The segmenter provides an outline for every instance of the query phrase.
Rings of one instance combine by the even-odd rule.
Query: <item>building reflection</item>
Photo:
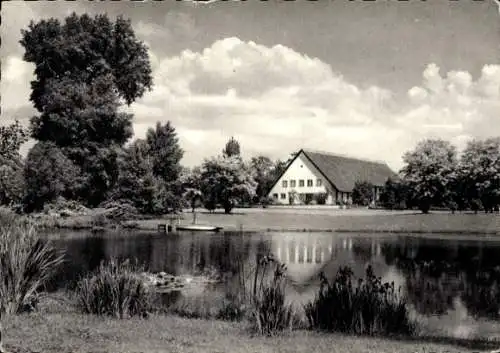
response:
[[[279,261],[287,265],[287,273],[290,278],[297,282],[310,282],[312,278],[317,277],[322,270],[330,277],[335,275],[334,271],[335,265],[349,264],[354,265],[360,262],[355,250],[360,250],[363,254],[362,269],[366,263],[376,262],[382,259],[382,252],[381,243],[374,239],[368,240],[357,245],[352,238],[311,234],[288,234],[284,233],[273,237],[272,242],[272,252]]]

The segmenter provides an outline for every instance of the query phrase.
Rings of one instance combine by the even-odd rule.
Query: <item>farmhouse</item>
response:
[[[268,195],[278,204],[308,204],[312,203],[333,205],[352,204],[352,192],[356,182],[370,182],[374,187],[374,201],[378,200],[382,188],[389,177],[396,178],[396,174],[384,163],[358,159],[322,152],[301,149],[273,185]]]

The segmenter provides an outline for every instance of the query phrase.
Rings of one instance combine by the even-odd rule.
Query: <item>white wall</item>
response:
[[[307,160],[305,156],[301,153],[294,161],[270,191],[269,196],[272,197],[275,193],[279,196],[275,201],[282,204],[289,204],[289,193],[294,189],[298,194],[305,193],[325,193],[328,191],[325,187],[328,182],[314,166]],[[313,180],[313,187],[307,187],[307,180]],[[290,185],[290,180],[295,180],[296,185],[292,188]],[[287,180],[288,184],[286,188],[283,187],[282,180]],[[299,180],[304,180],[304,187],[299,187]],[[317,186],[317,179],[321,179],[321,186]],[[280,198],[283,193],[287,196],[285,199]]]

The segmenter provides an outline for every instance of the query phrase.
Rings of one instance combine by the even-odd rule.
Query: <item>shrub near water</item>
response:
[[[3,216],[0,231],[0,313],[15,314],[24,311],[34,309],[41,291],[43,287],[54,274],[63,261],[63,255],[57,253],[50,243],[40,238],[35,228],[31,225],[19,222],[14,216],[10,218]]]
[[[153,298],[152,293],[139,275],[143,270],[141,267],[133,265],[128,261],[117,263],[114,259],[105,264],[103,261],[95,273],[87,276],[80,280],[77,286],[76,294],[79,307],[85,313],[92,314],[113,316],[119,318],[126,318],[134,316],[139,316],[146,317],[152,308]]]
[[[256,270],[255,276],[253,302],[253,310],[252,321],[257,331],[261,334],[271,336],[286,330],[292,330],[296,315],[291,305],[285,302],[286,288],[285,274],[286,268],[284,264],[279,264],[271,257],[262,257]],[[266,281],[267,274],[267,270],[271,268],[274,263],[274,272],[270,281]],[[257,282],[259,282],[259,269],[261,269],[260,276],[260,283],[257,289]]]
[[[346,267],[339,270],[333,283],[329,283],[322,273],[321,287],[317,296],[313,301],[305,306],[305,311],[311,328],[335,332],[369,335],[412,335],[415,331],[416,327],[410,318],[406,303],[394,286],[394,283],[382,283],[380,278],[375,276],[370,265],[366,272],[366,277],[364,281],[360,279],[356,288],[352,282],[352,272],[350,268]]]

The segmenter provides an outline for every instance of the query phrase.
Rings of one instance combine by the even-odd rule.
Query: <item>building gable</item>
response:
[[[299,193],[316,193],[327,192],[330,188],[328,179],[317,169],[304,154],[301,150],[290,163],[282,174],[275,182],[269,191],[269,195],[277,194],[281,196],[281,194],[286,193],[287,194],[293,190]],[[300,183],[302,180],[304,184],[301,187]],[[282,184],[286,180],[286,186]],[[320,181],[318,184],[318,178]]]

